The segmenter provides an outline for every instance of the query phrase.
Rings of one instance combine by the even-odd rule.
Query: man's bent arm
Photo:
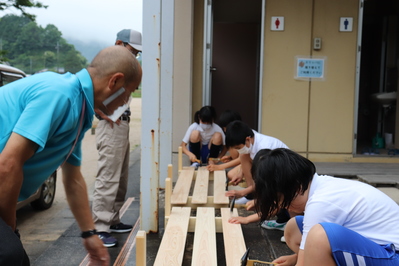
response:
[[[16,226],[16,206],[23,180],[23,166],[26,160],[33,156],[38,147],[38,145],[30,140],[16,133],[12,133],[0,155],[0,216],[14,231]]]

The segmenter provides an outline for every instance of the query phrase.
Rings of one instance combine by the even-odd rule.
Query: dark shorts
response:
[[[397,251],[396,253],[394,244],[380,245],[368,239],[357,233],[342,226],[332,223],[320,223],[324,229],[328,237],[333,256],[338,266],[376,266],[399,265],[399,255]],[[302,234],[303,226],[303,216],[296,216],[295,218],[299,229]]]
[[[210,151],[208,145],[209,144],[202,144],[200,155],[201,161],[206,164],[207,162],[207,160],[209,156]],[[189,150],[192,152],[191,148],[189,146]]]

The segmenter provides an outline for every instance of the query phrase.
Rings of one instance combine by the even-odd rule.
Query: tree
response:
[[[0,11],[11,8],[14,8],[20,11],[24,17],[26,17],[33,21],[35,20],[35,15],[26,12],[25,9],[28,8],[46,8],[49,6],[44,5],[40,2],[31,0],[8,0],[6,1],[0,1]]]

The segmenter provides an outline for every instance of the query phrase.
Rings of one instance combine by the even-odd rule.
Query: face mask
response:
[[[118,107],[111,115],[108,115],[109,118],[114,122],[120,117],[129,106],[131,100],[131,96],[130,96],[128,101],[123,104],[123,105]],[[126,91],[123,87],[121,88],[110,96],[105,100],[103,102],[104,105],[108,110],[107,105],[109,105],[116,99]]]
[[[211,124],[204,124],[200,123],[200,127],[205,131],[209,130],[212,126]]]
[[[240,154],[250,154],[252,147],[252,143],[250,143],[250,147],[247,147],[244,143],[244,146],[236,151]]]

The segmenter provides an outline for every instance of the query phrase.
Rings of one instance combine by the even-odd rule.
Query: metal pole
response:
[[[158,164],[159,166],[159,121],[160,99],[160,69],[161,63],[160,59],[161,47],[161,0],[147,0],[143,2],[143,44],[142,65],[143,69],[142,90],[142,113],[141,162],[141,198],[140,203],[141,229],[147,232],[157,232],[158,228],[158,195],[159,173]]]

